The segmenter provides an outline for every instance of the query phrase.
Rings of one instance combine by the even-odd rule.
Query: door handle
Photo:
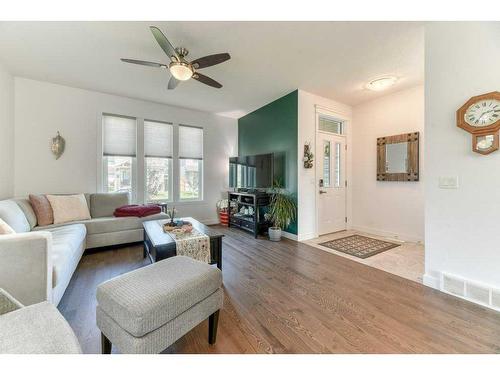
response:
[[[328,192],[326,191],[320,190],[319,193],[321,194],[325,194]]]

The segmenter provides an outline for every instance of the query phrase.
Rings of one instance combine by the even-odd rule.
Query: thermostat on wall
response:
[[[458,180],[458,176],[440,176],[439,179],[439,188],[446,189],[457,189],[459,185]]]

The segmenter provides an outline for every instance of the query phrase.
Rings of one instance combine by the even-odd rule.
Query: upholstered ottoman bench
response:
[[[205,319],[209,318],[209,329],[208,340],[210,344],[214,344],[216,339],[219,311],[223,305],[222,275],[220,270],[207,264],[182,256],[175,256],[122,275],[101,284],[97,287],[97,299],[96,320],[101,333],[103,353],[111,353],[111,345],[115,345],[121,353],[159,353],[163,351]]]

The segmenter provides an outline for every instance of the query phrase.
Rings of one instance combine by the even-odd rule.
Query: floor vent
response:
[[[452,294],[460,296],[464,296],[465,294],[465,281],[450,275],[447,275],[443,274],[443,278],[442,287],[443,290]]]
[[[465,297],[472,300],[476,301],[480,303],[488,305],[490,301],[489,302],[490,289],[482,286],[477,285],[470,283],[466,283],[466,290]]]
[[[500,310],[500,290],[492,289],[491,292],[491,304],[493,308]]]
[[[451,274],[443,273],[441,280],[441,290],[448,293],[487,307],[500,311],[500,290],[490,286],[462,278]]]

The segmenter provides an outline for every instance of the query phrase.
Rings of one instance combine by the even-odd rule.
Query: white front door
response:
[[[345,173],[346,157],[346,148],[345,137],[333,134],[318,132],[316,153],[317,157],[316,169],[318,200],[317,198],[318,220],[317,227],[319,235],[330,233],[346,229],[346,177]]]

